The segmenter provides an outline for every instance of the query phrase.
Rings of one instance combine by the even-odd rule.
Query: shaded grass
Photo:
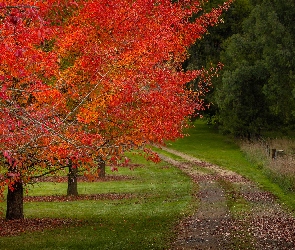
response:
[[[119,169],[118,175],[127,175],[135,179],[124,181],[78,183],[80,194],[101,193],[136,193],[136,198],[117,200],[89,200],[65,202],[33,202],[25,203],[24,210],[26,218],[68,218],[81,220],[82,225],[78,227],[58,228],[41,232],[27,232],[18,236],[0,238],[0,249],[165,249],[169,248],[170,239],[174,233],[173,229],[179,218],[189,213],[189,209],[192,202],[191,194],[193,187],[189,178],[179,170],[164,163],[156,164],[146,161],[138,155],[131,155],[133,162],[146,165],[132,170],[125,168]],[[28,190],[30,195],[50,195],[66,193],[66,183],[41,183]],[[5,207],[4,202],[0,206]]]
[[[213,127],[208,125],[202,120],[197,120],[194,124],[195,128],[190,128],[187,132],[190,136],[178,140],[174,142],[167,143],[167,146],[179,151],[183,152],[196,157],[202,160],[210,162],[234,171],[242,175],[259,184],[264,189],[271,192],[278,197],[281,202],[285,204],[294,211],[295,209],[295,194],[292,192],[288,192],[281,187],[264,171],[255,164],[251,163],[244,153],[241,150],[239,146],[239,142],[230,137],[219,134],[217,130]]]

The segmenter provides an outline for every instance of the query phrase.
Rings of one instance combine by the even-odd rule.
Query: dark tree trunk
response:
[[[23,183],[20,181],[15,181],[15,182],[9,189],[8,187],[7,202],[6,219],[9,220],[13,220],[22,219],[24,218],[23,209]]]
[[[67,194],[68,196],[72,195],[76,196],[78,195],[77,182],[77,174],[78,170],[77,167],[73,167],[71,163],[69,165],[68,181],[68,185]]]
[[[100,156],[99,158],[98,156],[97,161],[99,172],[99,176],[100,178],[104,178],[105,176],[105,162]]]

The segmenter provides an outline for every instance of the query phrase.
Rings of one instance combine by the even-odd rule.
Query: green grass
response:
[[[239,188],[234,184],[228,181],[220,179],[218,182],[220,185],[225,191],[226,198],[227,202],[227,206],[231,212],[231,215],[235,218],[239,218],[244,217],[246,213],[247,214],[250,209],[250,205],[248,203],[239,193]]]
[[[82,225],[78,227],[58,228],[41,232],[28,232],[17,236],[0,238],[0,249],[116,249],[167,249],[173,233],[173,229],[179,218],[189,213],[193,201],[191,194],[194,187],[189,178],[179,170],[164,163],[156,164],[146,161],[140,157],[132,154],[133,162],[145,165],[130,171],[128,168],[120,168],[118,173],[111,174],[127,175],[133,178],[132,180],[106,182],[78,183],[80,193],[90,194],[101,193],[135,193],[135,198],[119,200],[103,200],[97,201],[91,200],[64,202],[35,202],[25,203],[24,208],[25,218],[69,218],[81,220]],[[40,183],[29,189],[28,194],[33,195],[43,195],[66,194],[66,183]],[[6,204],[2,203],[0,207],[4,208]]]
[[[152,150],[156,152],[162,154],[160,155],[166,156],[173,159],[177,161],[184,162],[186,162],[184,161],[186,160],[181,157],[166,151],[163,151],[160,147],[156,147],[155,146],[151,147]],[[171,146],[171,143],[170,144]]]
[[[221,134],[212,126],[207,125],[203,120],[197,120],[194,124],[194,128],[190,128],[187,132],[190,136],[182,138],[174,142],[168,142],[167,146],[209,162],[213,163],[234,171],[252,180],[257,183],[263,188],[271,192],[277,196],[281,202],[285,204],[294,211],[295,209],[295,194],[292,192],[287,192],[271,179],[267,173],[250,162],[245,155],[240,149],[238,142],[228,136],[225,136]]]
[[[173,229],[179,218],[189,213],[195,204],[191,194],[196,188],[192,183],[189,178],[176,168],[170,166],[166,163],[155,164],[147,161],[137,155],[130,154],[133,162],[145,165],[131,170],[124,168],[120,168],[118,173],[107,173],[115,175],[129,175],[132,180],[106,182],[78,183],[79,194],[116,193],[130,193],[134,194],[133,198],[118,200],[106,200],[95,201],[91,200],[62,202],[35,202],[25,203],[24,210],[26,218],[68,218],[81,220],[81,226],[66,228],[59,228],[37,232],[27,232],[17,236],[0,238],[0,249],[80,249],[168,249],[170,240],[173,235]],[[284,203],[295,209],[295,193],[286,193],[265,174],[260,168],[249,162],[234,140],[220,134],[212,127],[208,126],[201,121],[197,121],[194,128],[189,129],[190,136],[176,141],[167,143],[167,146],[199,158],[219,165],[237,172],[260,184],[263,188],[274,193]],[[28,190],[29,195],[48,195],[65,194],[67,186],[65,183],[39,183]],[[238,213],[248,209],[242,200],[229,200],[232,210]],[[1,202],[0,208],[5,209],[5,203]]]

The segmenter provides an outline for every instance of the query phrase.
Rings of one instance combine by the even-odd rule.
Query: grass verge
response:
[[[251,163],[246,156],[241,150],[239,146],[239,143],[232,138],[222,135],[212,126],[207,125],[203,120],[198,120],[194,123],[194,127],[185,132],[191,136],[182,138],[174,142],[168,142],[167,146],[179,151],[183,152],[196,157],[202,160],[210,162],[234,171],[248,178],[258,184],[264,189],[273,193],[279,199],[282,204],[286,204],[289,208],[295,211],[295,192],[288,192],[279,185],[264,171],[255,164]]]

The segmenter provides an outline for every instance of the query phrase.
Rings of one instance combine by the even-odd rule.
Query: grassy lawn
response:
[[[131,170],[127,168],[120,168],[118,172],[108,172],[109,175],[121,175],[131,177],[127,180],[100,182],[78,183],[79,194],[133,194],[129,198],[119,199],[90,200],[59,202],[26,202],[24,206],[25,218],[68,218],[80,221],[79,226],[48,229],[36,232],[26,232],[17,236],[5,237],[0,237],[0,249],[90,249],[168,249],[170,240],[174,233],[173,228],[180,218],[190,213],[195,207],[195,202],[190,194],[196,190],[189,178],[180,171],[164,162],[157,164],[145,161],[141,156],[130,154],[133,163],[143,165]],[[195,127],[188,130],[190,136],[166,144],[172,148],[232,170],[258,183],[265,189],[273,193],[284,203],[295,211],[295,193],[286,193],[265,174],[260,168],[249,162],[234,140],[220,134],[212,127],[208,126],[202,121],[195,121]],[[57,183],[43,182],[35,185],[28,190],[28,194],[33,196],[40,195],[62,195],[66,193],[67,183]],[[5,202],[1,202],[0,208],[5,211]],[[166,153],[170,157],[180,160],[180,158]]]
[[[208,125],[202,120],[197,120],[194,124],[195,128],[190,128],[187,132],[190,136],[178,140],[174,142],[168,142],[167,146],[176,150],[183,152],[201,159],[221,166],[234,171],[252,180],[257,183],[266,190],[270,191],[278,197],[282,203],[284,203],[295,212],[295,193],[284,191],[280,186],[270,179],[268,174],[260,168],[248,161],[244,153],[241,151],[237,141],[227,136],[221,134],[213,127]]]
[[[132,193],[133,197],[119,200],[91,200],[60,202],[25,202],[24,211],[26,218],[68,218],[81,220],[81,225],[77,227],[57,228],[40,232],[27,232],[18,236],[0,237],[0,249],[116,249],[168,249],[169,241],[173,235],[173,229],[179,218],[188,213],[193,202],[191,194],[193,187],[190,179],[179,170],[164,163],[156,164],[145,161],[142,157],[131,155],[134,163],[144,164],[144,167],[138,167],[133,170],[126,168],[120,168],[118,173],[110,173],[108,174],[128,175],[134,179],[130,180],[86,183],[79,183],[79,194],[118,193]],[[66,193],[66,183],[47,183],[38,184],[28,190],[29,195],[53,195]],[[5,209],[4,201],[0,208]]]

